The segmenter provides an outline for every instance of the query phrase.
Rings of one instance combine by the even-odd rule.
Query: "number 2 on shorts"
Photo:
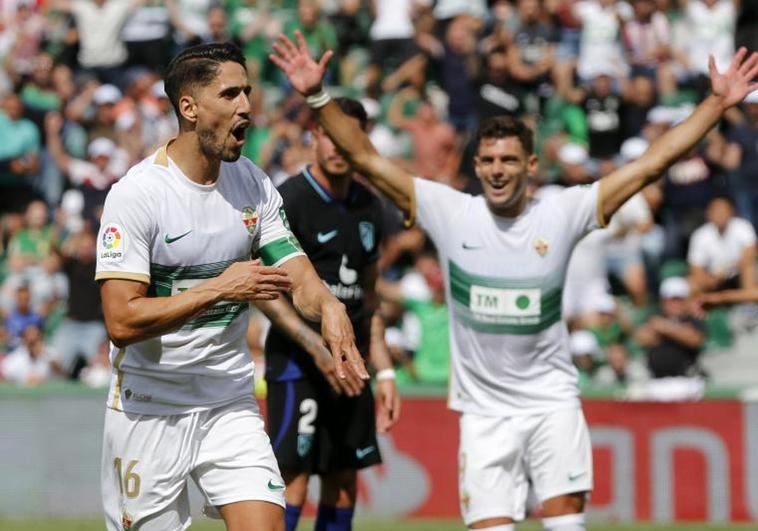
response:
[[[141,483],[141,478],[134,470],[139,461],[135,459],[128,462],[125,472],[122,476],[122,460],[119,456],[114,459],[114,467],[116,471],[120,492],[128,498],[135,498],[139,495]]]

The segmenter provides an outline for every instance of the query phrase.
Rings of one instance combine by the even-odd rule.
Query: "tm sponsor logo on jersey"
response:
[[[101,229],[101,234],[99,244],[99,256],[102,261],[114,263],[120,262],[124,259],[126,246],[125,233],[119,224],[109,223]]]
[[[339,230],[335,229],[328,232],[317,232],[317,239],[318,243],[323,244],[328,242],[337,236]]]
[[[534,324],[539,322],[541,311],[541,290],[537,288],[527,289],[509,289],[493,288],[471,285],[469,308],[478,316],[484,320],[495,322],[513,324]]]

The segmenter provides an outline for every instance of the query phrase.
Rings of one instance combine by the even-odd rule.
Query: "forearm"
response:
[[[221,300],[219,290],[215,289],[212,280],[171,297],[158,297],[136,296],[124,302],[120,300],[112,300],[108,295],[108,280],[103,287],[103,307],[106,317],[105,322],[109,337],[117,347],[122,348],[134,343],[159,336],[180,327],[204,310]]]
[[[689,348],[700,348],[704,341],[704,334],[690,325],[667,321],[656,328],[659,334],[682,344]]]
[[[300,318],[295,309],[285,298],[281,297],[279,299],[268,301],[260,301],[256,302],[256,306],[269,318],[273,325],[285,333],[304,350],[312,355],[320,348],[325,348],[321,336],[312,329]]]
[[[370,356],[370,361],[376,372],[393,368],[393,363],[384,338],[385,330],[385,324],[383,318],[377,312],[372,315],[371,320],[370,348],[369,352]]]
[[[61,171],[68,173],[68,168],[69,158],[65,151],[64,147],[59,134],[55,133],[56,134],[49,133],[47,136],[47,148],[50,154]]]
[[[756,251],[755,247],[751,247],[744,252],[740,262],[740,287],[744,289],[749,289],[755,287],[755,269]]]

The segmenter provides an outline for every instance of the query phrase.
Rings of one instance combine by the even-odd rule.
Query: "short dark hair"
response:
[[[192,90],[198,86],[205,86],[209,84],[216,78],[221,64],[227,62],[234,62],[239,64],[246,70],[245,60],[241,51],[235,44],[228,43],[214,43],[198,45],[185,49],[171,60],[167,68],[165,76],[165,92],[179,115],[179,100],[184,90]]]
[[[357,100],[346,97],[338,97],[334,99],[335,103],[339,106],[343,113],[359,121],[361,129],[365,130],[368,122],[368,115],[363,105]]]
[[[530,155],[534,153],[534,143],[532,131],[522,120],[506,115],[502,115],[489,118],[483,121],[477,132],[476,139],[476,145],[477,149],[483,139],[500,139],[510,137],[517,137],[525,151]]]

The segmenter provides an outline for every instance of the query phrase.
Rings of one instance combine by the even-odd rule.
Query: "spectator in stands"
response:
[[[84,218],[96,220],[99,216],[99,211],[111,185],[123,175],[127,164],[126,155],[118,149],[117,145],[107,137],[99,137],[92,140],[87,147],[87,160],[78,159],[67,154],[61,140],[60,133],[63,126],[63,119],[58,113],[51,113],[46,117],[45,126],[47,137],[48,150],[60,169],[68,176],[72,184],[82,191],[84,198]]]
[[[32,326],[42,330],[43,323],[43,319],[38,313],[34,311],[31,305],[31,292],[29,284],[21,284],[16,288],[14,305],[5,322],[5,327],[8,333],[9,343],[11,347],[17,346],[21,340],[23,332],[27,327]]]
[[[483,59],[484,64],[478,83],[479,87],[477,108],[479,120],[492,116],[506,114],[518,117],[523,113],[523,106],[521,100],[521,92],[512,77],[510,72],[508,55],[506,46],[500,45],[490,50]]]
[[[665,15],[658,9],[655,0],[633,0],[632,5],[634,12],[633,18],[625,22],[623,29],[623,40],[631,69],[631,76],[643,76],[657,81],[658,92],[664,97],[673,94],[676,89],[676,80],[668,61],[671,55],[671,38],[668,20]]]
[[[758,179],[755,178],[758,174],[758,91],[754,91],[744,99],[744,120],[730,127],[729,140],[737,146],[739,160],[735,174],[736,180],[734,191],[734,196],[739,214],[750,221],[754,227],[758,227]]]
[[[23,330],[21,343],[3,359],[0,369],[3,378],[17,384],[31,386],[38,385],[52,378],[56,372],[56,365],[54,361],[54,353],[44,344],[41,330],[38,326],[30,324]]]
[[[688,37],[686,41],[686,48],[681,51],[686,58],[687,77],[693,81],[700,97],[704,97],[706,91],[710,88],[708,82],[708,59],[710,55],[714,56],[717,68],[722,69],[728,66],[734,51],[734,42],[736,27],[737,7],[740,0],[680,0],[680,4],[684,9]]]
[[[20,274],[31,268],[40,268],[45,260],[50,254],[57,235],[52,225],[48,223],[48,210],[44,202],[35,199],[27,208],[24,219],[25,223],[24,227],[14,234],[9,244],[8,253],[8,269],[15,274]]]
[[[689,284],[684,277],[668,277],[660,285],[661,313],[651,317],[635,331],[635,341],[646,350],[649,370],[653,378],[660,378],[698,375],[701,371],[698,364],[698,360],[705,342],[705,326],[693,313],[691,305]]]
[[[509,68],[512,77],[519,85],[522,91],[527,98],[527,106],[530,112],[540,112],[546,101],[553,94],[552,71],[555,64],[555,49],[559,39],[559,35],[552,23],[546,21],[543,11],[542,2],[538,0],[517,0],[517,12],[519,19],[519,24],[513,33],[513,44],[508,48]]]
[[[146,67],[156,72],[162,72],[168,62],[171,32],[170,15],[165,0],[144,0],[141,6],[135,9],[122,28],[121,37],[126,47],[128,58],[127,64],[131,67],[139,66]]]
[[[603,357],[596,338],[592,333],[586,330],[578,330],[571,333],[569,340],[569,346],[573,361],[579,371],[580,379],[580,386],[585,384],[592,380],[596,369],[597,359]]]
[[[589,88],[580,103],[586,117],[589,145],[589,156],[602,162],[611,160],[618,154],[622,140],[621,135],[621,122],[620,113],[622,105],[622,97],[613,90],[614,78],[614,68],[610,65],[596,65],[594,77]],[[603,170],[603,174],[609,173]]]
[[[414,156],[413,161],[414,173],[419,176],[442,182],[450,182],[457,173],[459,164],[458,145],[455,129],[449,124],[441,120],[438,111],[432,102],[428,100],[420,100],[416,111],[413,117],[405,118],[400,107],[402,100],[397,97],[389,109],[388,118],[389,124],[398,129],[408,131],[411,136]]]
[[[0,213],[11,211],[22,211],[32,198],[36,195],[32,188],[32,178],[39,169],[40,134],[37,128],[32,121],[23,116],[23,106],[20,96],[13,91],[0,95],[2,105],[0,109],[0,164]]]
[[[581,24],[581,35],[579,57],[577,67],[577,73],[581,80],[586,81],[590,80],[596,76],[598,66],[604,69],[612,65],[614,77],[625,77],[628,72],[628,67],[624,59],[620,43],[622,9],[627,5],[613,0],[581,0],[573,4],[572,14]]]
[[[593,368],[592,373],[596,382],[605,384],[614,383],[626,383],[628,376],[629,354],[626,344],[632,330],[631,324],[612,295],[606,293],[597,296],[590,300],[587,305],[588,312],[584,318],[583,327],[594,335],[598,345],[597,354],[593,359]]]
[[[414,289],[411,282],[392,283],[381,280],[377,283],[377,291],[383,300],[400,305],[417,320],[419,328],[419,339],[412,362],[414,368],[409,371],[420,383],[441,384],[447,383],[449,368],[449,325],[442,273],[436,253],[431,250],[424,250],[415,259],[415,270],[423,278],[426,289]]]
[[[375,11],[375,18],[370,29],[371,46],[370,51],[370,63],[366,80],[367,90],[370,95],[376,95],[380,79],[399,68],[402,64],[414,57],[419,51],[414,39],[415,30],[413,25],[412,14],[415,0],[371,0]]]
[[[471,132],[475,130],[477,122],[476,117],[476,81],[479,76],[479,59],[477,55],[477,35],[479,27],[479,21],[467,15],[460,15],[451,21],[447,27],[444,42],[444,53],[441,59],[441,78],[442,86],[449,97],[448,104],[448,121],[460,132]]]
[[[730,198],[722,196],[712,199],[705,212],[708,222],[692,233],[688,255],[691,285],[697,292],[717,291],[740,288],[747,289],[755,286],[756,237],[755,229],[749,221],[735,216],[734,207]]]
[[[70,374],[75,368],[77,356],[89,363],[96,357],[101,344],[106,338],[101,306],[99,286],[94,280],[95,270],[95,236],[90,232],[84,231],[70,236],[60,248],[60,257],[63,271],[68,281],[70,295],[67,306],[66,317],[59,327],[54,338],[55,350],[63,368]]]
[[[121,31],[129,16],[141,5],[144,0],[51,0],[51,8],[71,13],[75,18],[79,31],[79,47],[78,62],[81,67],[97,76],[103,82],[118,85],[121,81],[123,73],[121,69],[128,57],[127,49],[121,37]]]

